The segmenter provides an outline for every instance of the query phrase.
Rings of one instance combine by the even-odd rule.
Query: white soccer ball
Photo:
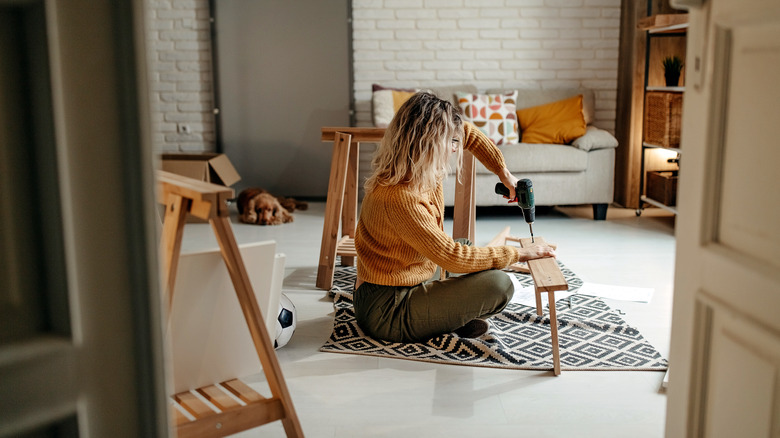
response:
[[[292,302],[285,294],[281,294],[280,298],[279,307],[276,323],[276,331],[274,345],[275,349],[281,348],[287,344],[291,338],[295,330],[297,321],[296,309]]]

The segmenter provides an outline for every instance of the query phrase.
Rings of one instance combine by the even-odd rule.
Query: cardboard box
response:
[[[226,155],[215,153],[203,153],[199,154],[162,154],[162,170],[204,181],[230,187],[241,179],[238,173]]]
[[[222,154],[214,153],[184,154],[180,153],[169,153],[167,154],[162,154],[162,170],[195,179],[225,186],[231,186],[240,180],[240,176],[226,155]],[[200,219],[188,214],[186,220],[190,223],[206,223],[207,221]]]

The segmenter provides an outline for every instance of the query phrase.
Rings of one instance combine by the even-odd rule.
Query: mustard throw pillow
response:
[[[416,89],[407,89],[386,87],[376,84],[372,84],[372,113],[374,125],[381,128],[387,128],[394,115],[403,103],[417,91]]]
[[[587,129],[583,114],[582,103],[583,95],[579,95],[563,100],[516,111],[521,132],[521,142],[526,143],[557,144],[568,144],[577,138],[585,134]]]

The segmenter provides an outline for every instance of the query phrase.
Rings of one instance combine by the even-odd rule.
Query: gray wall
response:
[[[350,126],[350,41],[347,0],[298,0],[293,2],[281,0],[216,0],[216,23],[217,89],[220,123],[218,131],[222,149],[233,162],[242,178],[235,188],[262,187],[277,195],[322,198],[326,197],[332,146],[320,141],[320,127],[325,126]]]

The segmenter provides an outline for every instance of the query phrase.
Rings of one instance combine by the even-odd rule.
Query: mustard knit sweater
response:
[[[413,286],[431,278],[438,265],[451,272],[458,273],[475,272],[493,268],[503,268],[519,260],[518,248],[511,246],[483,247],[466,246],[456,242],[443,231],[443,217],[444,207],[443,186],[441,182],[436,189],[425,193],[411,190],[407,185],[379,186],[364,196],[355,237],[358,276],[365,282],[391,286]],[[491,171],[498,174],[506,165],[500,150],[482,133],[470,123],[464,123],[464,149],[469,151]]]

